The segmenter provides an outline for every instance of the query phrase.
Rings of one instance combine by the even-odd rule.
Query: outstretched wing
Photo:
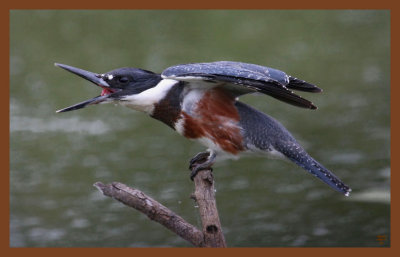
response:
[[[255,92],[267,94],[277,99],[299,107],[314,109],[318,108],[313,103],[292,92],[290,89],[298,90],[308,92],[321,92],[322,90],[316,86],[288,75],[282,71],[258,65],[238,62],[223,61],[218,62],[185,64],[173,66],[168,68],[162,72],[161,77],[166,78],[190,82],[201,81],[218,83],[221,82],[226,86],[237,96],[244,94]]]

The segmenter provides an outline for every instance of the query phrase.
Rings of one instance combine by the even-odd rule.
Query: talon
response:
[[[216,158],[216,154],[213,152],[208,151],[204,152],[200,152],[190,160],[189,170],[190,169],[191,170],[190,179],[193,181],[194,178],[200,170],[206,169],[210,169],[212,170],[211,166],[214,164]]]
[[[190,161],[189,169],[192,170],[196,163],[202,163],[206,162],[209,157],[210,157],[211,153],[207,151],[205,152],[201,152],[195,155]]]

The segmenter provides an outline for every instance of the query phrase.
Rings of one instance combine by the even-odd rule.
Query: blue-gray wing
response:
[[[288,75],[285,72],[275,69],[258,65],[239,62],[223,61],[218,62],[183,64],[170,67],[162,72],[162,77],[172,79],[190,82],[198,81],[213,82],[222,82],[237,96],[248,93],[257,92],[267,94],[277,99],[296,106],[313,109],[317,107],[311,102],[292,92],[291,89],[309,92],[321,92],[321,89],[311,84]]]

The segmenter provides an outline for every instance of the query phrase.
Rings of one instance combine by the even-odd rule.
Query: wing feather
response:
[[[309,92],[321,92],[319,88],[311,84],[287,75],[282,71],[258,65],[238,62],[220,61],[221,62],[184,64],[170,67],[163,71],[161,75],[164,78],[172,79],[190,82],[195,81],[213,82],[218,83],[222,82],[237,96],[248,93],[257,92],[263,93],[282,101],[300,107],[314,109],[318,108],[310,101],[305,99],[289,90],[288,88]]]

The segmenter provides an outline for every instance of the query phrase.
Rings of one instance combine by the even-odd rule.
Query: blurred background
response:
[[[350,197],[345,197],[290,162],[260,158],[250,158],[223,162],[215,167],[216,195],[221,220],[228,245],[232,247],[351,246],[390,247],[390,11],[351,11],[250,10],[154,11],[52,11],[12,10],[10,14],[10,247],[190,247],[190,244],[140,213],[104,196],[91,185],[97,181],[108,182],[119,181],[143,191],[200,228],[200,221],[195,203],[189,198],[194,188],[187,169],[189,159],[205,148],[181,137],[165,125],[142,114],[120,106],[108,105],[92,106],[78,111],[56,114],[56,110],[98,95],[101,91],[92,84],[53,65],[58,62],[101,73],[124,66],[138,67],[158,72],[174,64],[226,60],[248,62],[276,68],[315,84],[324,89],[322,94],[299,93],[320,107],[314,111],[294,107],[267,96],[248,95],[241,99],[280,121],[313,156],[354,189]]]

